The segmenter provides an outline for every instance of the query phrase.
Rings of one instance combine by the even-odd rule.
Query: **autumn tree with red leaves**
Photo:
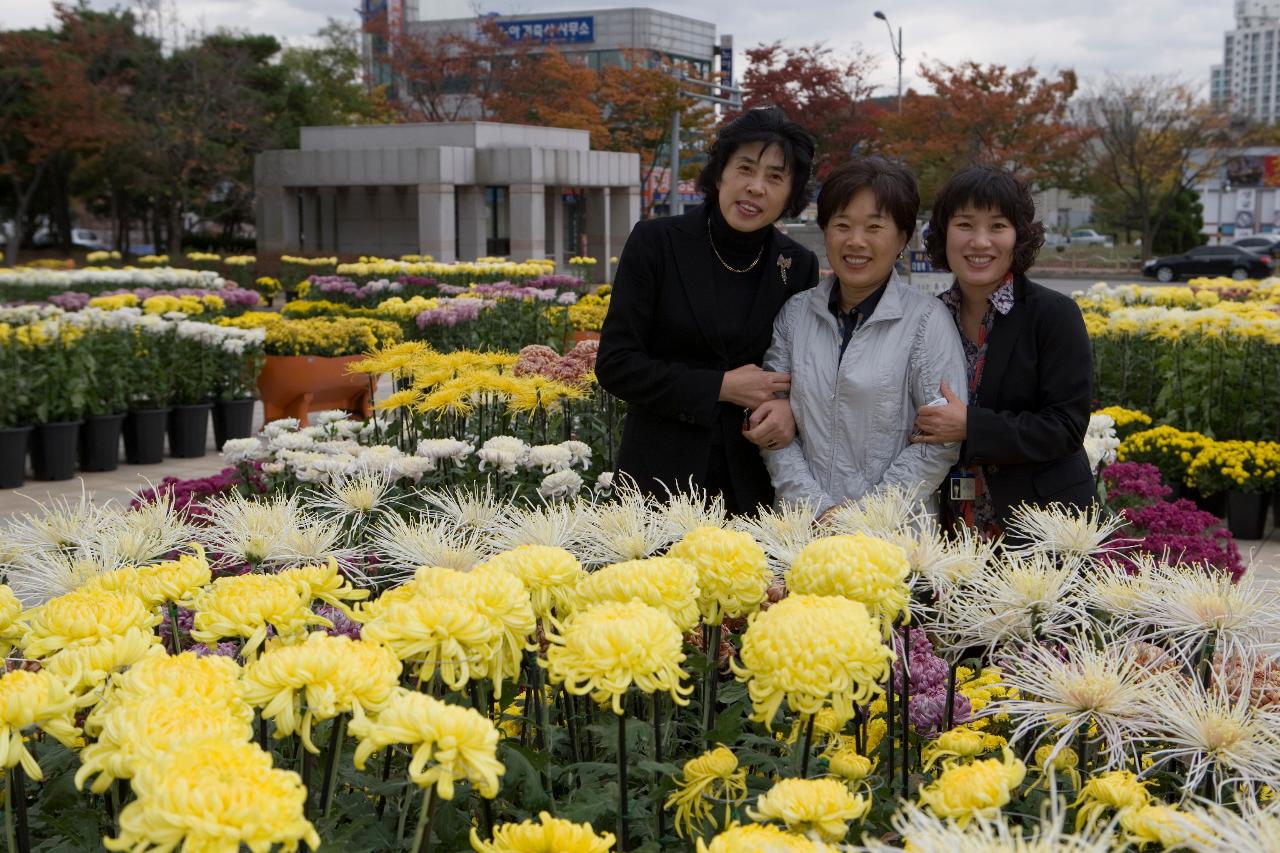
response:
[[[916,173],[926,205],[944,180],[962,167],[979,162],[1001,165],[1038,187],[1072,187],[1080,185],[1083,149],[1092,132],[1071,122],[1068,103],[1077,90],[1077,77],[1072,70],[1063,70],[1054,77],[1041,77],[1033,66],[1012,70],[1003,65],[966,62],[954,66],[940,62],[919,67],[919,75],[934,89],[934,94],[906,93],[902,114],[886,114],[880,118],[879,152],[903,159]]]
[[[868,100],[875,88],[866,79],[876,60],[859,48],[850,56],[841,56],[821,43],[797,47],[784,47],[781,42],[758,45],[746,51],[748,65],[742,77],[743,109],[777,105],[793,120],[814,134],[818,141],[816,170],[819,178],[873,136],[876,118],[883,111]]]

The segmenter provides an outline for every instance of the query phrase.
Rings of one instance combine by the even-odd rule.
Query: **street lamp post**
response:
[[[902,114],[903,104],[902,74],[904,57],[902,46],[902,28],[898,27],[896,44],[894,38],[894,32],[885,14],[878,10],[874,12],[874,17],[884,21],[889,31],[891,47],[898,64],[898,86],[897,90],[898,112]]]

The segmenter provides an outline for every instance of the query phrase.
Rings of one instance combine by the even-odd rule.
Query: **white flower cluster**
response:
[[[1100,466],[1112,464],[1116,461],[1118,448],[1121,443],[1116,434],[1114,419],[1107,415],[1092,414],[1084,440],[1084,445],[1089,461],[1091,470],[1096,474]]]
[[[162,267],[151,269],[130,268],[120,269],[86,269],[76,270],[0,269],[0,281],[7,286],[55,287],[65,290],[132,288],[170,289],[187,288],[211,290],[221,289],[229,283],[214,271]]]

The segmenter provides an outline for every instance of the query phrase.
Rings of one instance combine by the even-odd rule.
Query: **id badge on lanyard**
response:
[[[953,473],[949,478],[949,499],[954,502],[963,501],[974,501],[976,497],[976,479],[972,473]]]

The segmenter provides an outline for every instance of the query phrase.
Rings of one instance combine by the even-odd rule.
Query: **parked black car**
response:
[[[1143,269],[1143,275],[1165,282],[1177,279],[1204,276],[1227,276],[1239,280],[1250,278],[1264,278],[1274,274],[1274,262],[1270,256],[1262,255],[1231,245],[1197,247],[1183,254],[1156,258],[1145,262]]]

